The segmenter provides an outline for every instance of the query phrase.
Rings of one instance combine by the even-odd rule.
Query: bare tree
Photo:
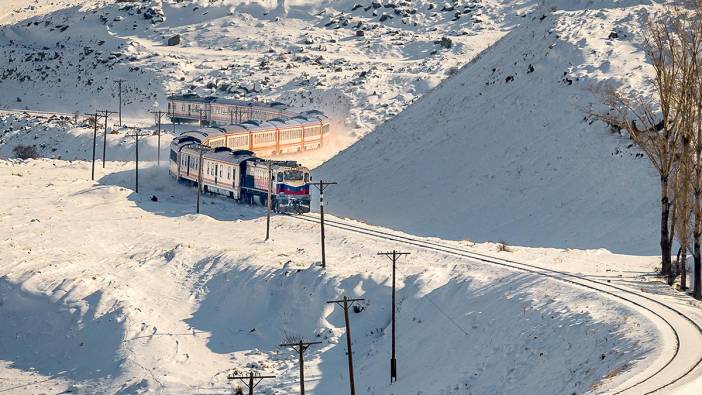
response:
[[[645,52],[653,67],[654,74],[652,79],[656,94],[651,98],[638,96],[630,97],[624,92],[612,88],[596,92],[611,109],[608,113],[590,113],[590,115],[620,129],[625,129],[659,174],[660,185],[661,218],[660,225],[661,274],[670,277],[672,273],[671,252],[675,229],[675,210],[671,210],[673,204],[671,178],[675,169],[676,152],[681,138],[680,128],[680,114],[677,110],[675,93],[680,74],[678,58],[675,54],[680,44],[670,27],[670,20],[662,19],[650,20],[644,40]]]
[[[685,87],[687,97],[684,101],[688,106],[686,128],[691,136],[694,149],[693,160],[694,171],[690,181],[693,187],[693,204],[694,222],[693,233],[694,277],[693,294],[696,299],[702,298],[702,252],[700,246],[700,239],[702,235],[702,2],[698,1],[692,15],[681,21],[683,25],[681,29],[685,34],[682,35],[685,51],[690,60],[690,68],[682,83]]]

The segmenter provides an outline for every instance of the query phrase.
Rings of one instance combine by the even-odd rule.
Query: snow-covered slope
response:
[[[0,11],[0,107],[86,112],[98,108],[116,109],[116,79],[125,79],[124,90],[125,113],[142,117],[157,104],[164,110],[166,93],[189,91],[204,95],[265,100],[280,100],[300,108],[317,108],[332,116],[337,150],[348,145],[383,121],[393,116],[501,36],[513,25],[530,1],[462,0],[446,4],[430,0],[376,1],[372,0],[250,1],[194,1],[152,0],[141,2],[121,2],[92,0],[39,2],[13,0]],[[167,38],[180,34],[182,44],[167,47]]]
[[[41,159],[27,162],[0,161],[0,229],[3,257],[0,263],[0,390],[4,393],[120,393],[232,393],[227,374],[254,371],[278,376],[259,387],[266,394],[291,394],[298,390],[298,368],[295,355],[277,344],[302,337],[323,343],[306,352],[307,390],[319,395],[345,393],[347,382],[343,314],[325,301],[345,295],[367,299],[351,315],[357,394],[446,394],[491,393],[558,394],[605,390],[657,362],[660,329],[637,309],[627,307],[603,295],[541,277],[463,260],[448,255],[413,248],[398,268],[398,382],[388,385],[390,276],[389,261],[374,254],[379,250],[397,248],[395,244],[329,228],[327,235],[327,270],[318,267],[318,226],[284,216],[274,216],[271,242],[262,241],[265,223],[262,209],[232,204],[231,199],[204,197],[202,215],[193,215],[193,189],[170,180],[164,168],[141,168],[141,195],[130,190],[134,176],[132,164],[108,163],[107,169],[98,168],[98,182],[88,181],[89,163]],[[615,257],[585,253],[580,258],[610,261]],[[510,257],[521,256],[518,250],[500,253]]]
[[[340,183],[329,190],[328,203],[332,212],[416,233],[459,239],[503,240],[510,244],[567,248],[604,248],[627,253],[656,254],[658,183],[645,158],[634,149],[627,138],[584,116],[588,108],[602,109],[589,90],[606,81],[614,83],[624,79],[636,90],[644,87],[642,76],[647,71],[636,34],[641,29],[646,12],[654,10],[649,1],[553,1],[522,18],[522,23],[473,62],[410,107],[325,164],[315,176]]]

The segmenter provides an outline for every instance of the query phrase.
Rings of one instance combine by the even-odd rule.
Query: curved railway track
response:
[[[607,393],[620,394],[651,394],[671,390],[678,384],[682,384],[688,378],[702,365],[702,326],[679,309],[647,295],[641,290],[615,285],[610,282],[591,279],[586,276],[560,271],[507,259],[500,258],[469,250],[417,237],[413,237],[332,219],[325,219],[325,226],[331,227],[380,239],[392,241],[416,247],[489,264],[505,267],[560,281],[607,295],[622,302],[632,305],[651,319],[658,322],[658,327],[664,340],[673,339],[672,344],[664,344],[654,363],[635,376],[629,378],[614,388],[607,389]],[[319,218],[313,215],[307,214],[289,217],[308,222],[319,223]]]

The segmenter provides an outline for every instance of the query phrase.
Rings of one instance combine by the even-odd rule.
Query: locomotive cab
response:
[[[275,208],[276,212],[288,213],[305,213],[310,211],[310,206],[309,183],[310,179],[309,170],[304,167],[295,165],[290,167],[286,166],[280,169],[275,176],[276,191]]]

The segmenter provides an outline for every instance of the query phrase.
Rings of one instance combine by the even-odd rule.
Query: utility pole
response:
[[[119,100],[119,126],[121,127],[123,126],[122,121],[122,84],[127,81],[126,80],[120,79],[115,81],[119,86],[119,94],[118,92]]]
[[[392,260],[392,343],[391,352],[390,375],[391,384],[397,381],[396,345],[396,288],[395,284],[396,272],[396,261],[402,256],[409,255],[410,253],[393,250],[392,252],[378,252],[377,255],[384,255]]]
[[[157,145],[157,167],[160,167],[160,162],[161,130],[161,122],[162,116],[167,114],[165,112],[158,110],[160,111],[155,111],[150,113],[154,114],[157,121],[157,134],[158,138]]]
[[[268,174],[267,197],[267,213],[266,232],[266,236],[265,241],[269,240],[270,232],[270,224],[271,210],[272,200],[271,196],[272,192],[272,161],[267,159],[268,170]]]
[[[304,360],[303,355],[306,350],[312,345],[317,344],[321,344],[321,342],[304,342],[301,340],[297,343],[292,343],[280,344],[281,347],[290,347],[294,349],[299,355],[300,375],[300,394],[305,395],[304,378]]]
[[[196,213],[200,214],[200,205],[202,185],[202,180],[203,154],[212,150],[211,148],[206,146],[201,145],[193,148],[199,151],[198,172],[197,190],[196,201]]]
[[[254,388],[264,379],[275,378],[275,376],[270,375],[266,376],[255,374],[253,370],[248,375],[244,376],[236,376],[232,375],[228,376],[229,381],[230,380],[238,379],[247,386],[249,395],[254,395]]]
[[[332,303],[336,304],[340,306],[344,309],[344,314],[346,330],[347,348],[348,361],[348,365],[350,384],[350,394],[355,395],[355,388],[353,368],[352,349],[351,334],[348,311],[355,301],[362,301],[366,299],[360,298],[355,298],[351,299],[344,296],[342,300],[337,300],[327,301],[328,304]]]
[[[325,242],[324,219],[324,201],[323,199],[324,191],[328,186],[337,184],[337,182],[325,182],[321,180],[317,183],[309,183],[320,191],[320,214],[321,236],[321,241],[322,263],[322,267],[326,269],[325,246]]]
[[[135,137],[135,161],[136,159],[135,166],[135,192],[139,194],[139,165],[138,167],[139,161],[139,137],[149,136],[149,132],[145,132],[138,128],[135,127],[134,134],[129,134],[125,137]]]
[[[106,110],[103,110],[99,111],[105,114],[101,115],[101,116],[105,118],[104,129],[103,144],[102,163],[102,167],[105,168],[106,154],[106,145],[107,127],[109,114],[113,114],[116,112]]]
[[[92,159],[91,176],[91,180],[95,181],[94,180],[95,176],[95,165],[96,145],[97,127],[98,119],[98,115],[97,111],[93,114],[84,114],[90,117],[93,117],[94,129],[93,139],[92,152]]]

